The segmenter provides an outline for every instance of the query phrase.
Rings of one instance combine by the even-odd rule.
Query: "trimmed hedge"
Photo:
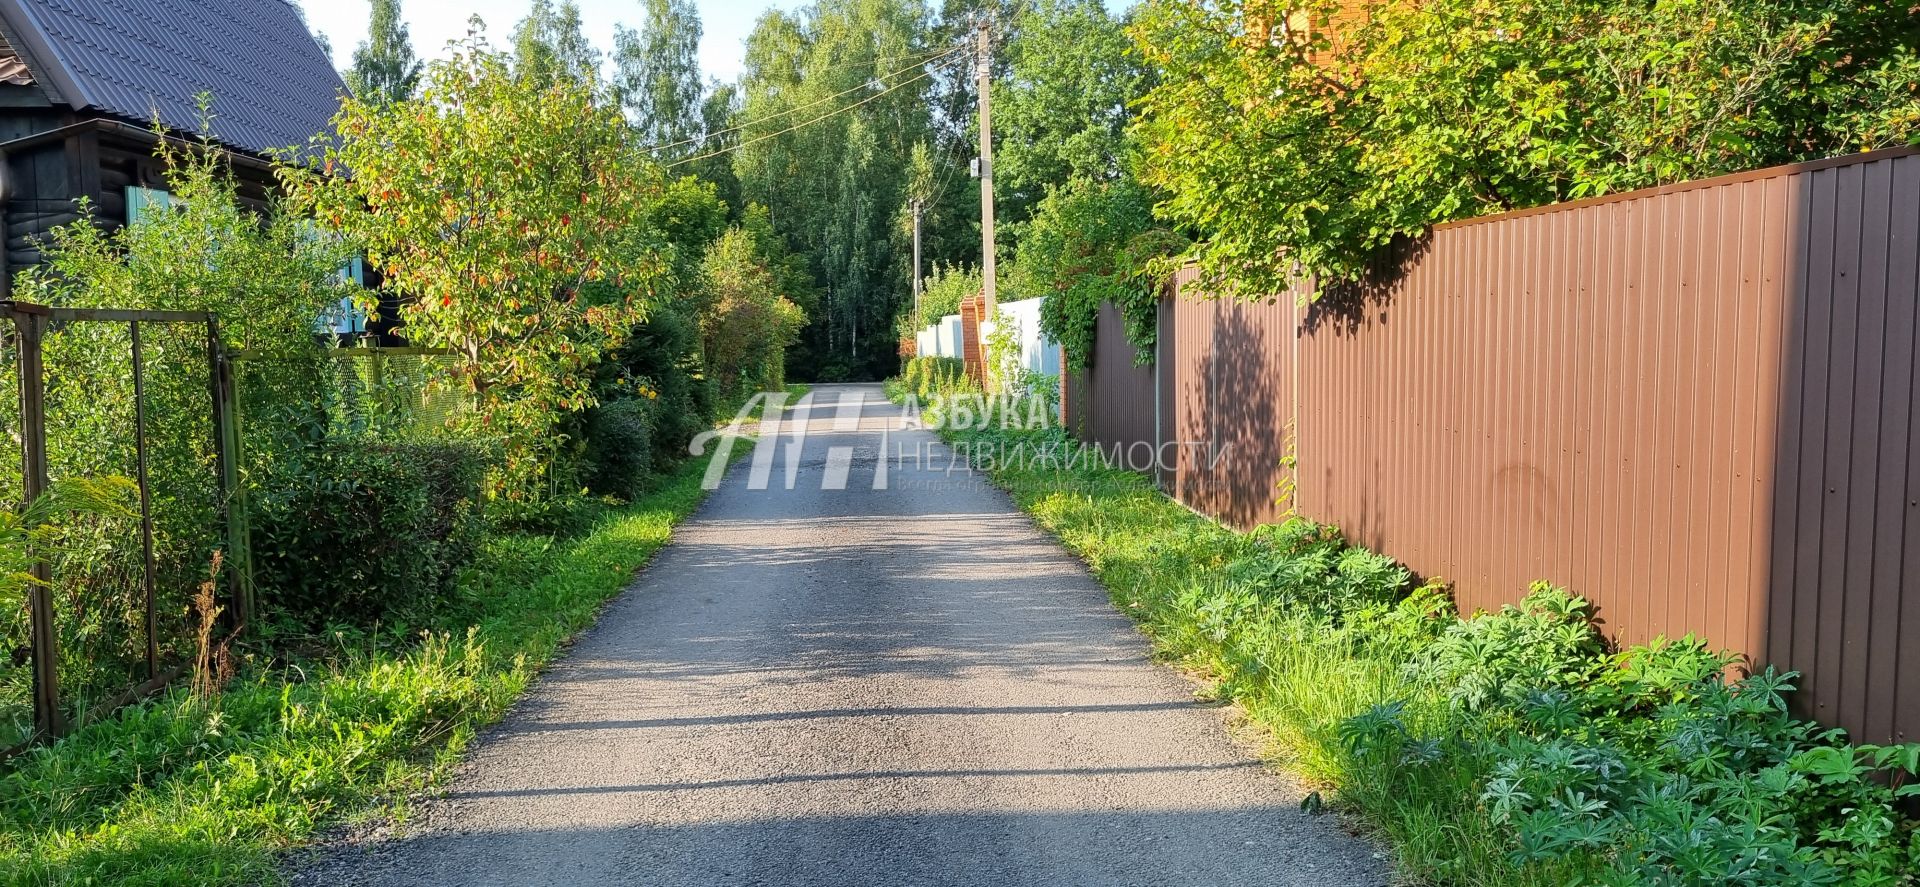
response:
[[[656,416],[654,401],[630,398],[603,404],[589,412],[586,425],[586,480],[591,493],[629,501],[644,493],[654,476]]]
[[[284,463],[254,498],[253,546],[261,599],[268,615],[316,627],[332,623],[369,624],[403,611],[417,612],[450,594],[457,573],[476,553],[484,526],[478,502],[489,452],[474,444],[461,442],[394,441],[346,438],[317,442]]]

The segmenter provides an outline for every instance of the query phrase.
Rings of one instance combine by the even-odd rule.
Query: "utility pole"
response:
[[[913,217],[912,276],[913,317],[916,322],[921,322],[920,307],[922,292],[922,255],[921,248],[923,199],[915,197],[911,205]]]
[[[990,21],[983,17],[978,25],[977,42],[977,86],[979,98],[980,165],[982,237],[982,271],[986,318],[997,317],[996,261],[990,87],[992,57]]]

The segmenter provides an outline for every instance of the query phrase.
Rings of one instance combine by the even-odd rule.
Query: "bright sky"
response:
[[[514,26],[526,15],[532,0],[402,0],[403,19],[408,23],[416,51],[426,58],[441,56],[448,41],[465,38],[468,17],[477,13],[486,23],[488,38],[497,46],[508,46]],[[745,40],[759,16],[768,8],[792,9],[805,5],[806,0],[695,0],[704,26],[700,60],[703,76],[732,82],[741,72]],[[353,50],[367,35],[370,0],[300,0],[313,27],[331,41],[336,66],[343,69],[350,65]],[[587,36],[605,53],[610,53],[615,23],[637,29],[645,19],[639,0],[579,0]],[[1110,11],[1130,6],[1131,0],[1105,0]]]
[[[408,23],[415,50],[428,59],[442,55],[447,41],[465,38],[468,17],[477,13],[486,23],[488,38],[497,46],[508,46],[512,29],[527,14],[531,0],[402,0],[403,19]],[[744,41],[761,12],[772,7],[790,9],[803,5],[803,0],[696,0],[704,27],[700,58],[703,75],[731,82],[740,73]],[[354,48],[366,37],[370,5],[368,0],[301,0],[312,26],[331,41],[336,67],[348,67]],[[639,0],[579,0],[587,36],[604,52],[611,52],[615,23],[638,29],[645,17]]]

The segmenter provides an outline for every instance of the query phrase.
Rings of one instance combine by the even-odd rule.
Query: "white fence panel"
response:
[[[1031,372],[1056,375],[1060,372],[1058,346],[1042,334],[1040,328],[1041,307],[1044,299],[1034,298],[1013,302],[1002,303],[998,308],[1003,322],[1013,324],[1017,327],[1020,346],[1019,362],[1022,368]]]
[[[983,322],[981,332],[983,340],[992,335],[1002,322],[1014,324],[1018,331],[1020,366],[1027,371],[1057,376],[1060,372],[1060,350],[1057,344],[1043,335],[1040,330],[1040,311],[1043,299],[1036,298],[1006,303],[999,305],[1000,319]],[[959,315],[947,315],[935,324],[916,333],[917,355],[963,358],[962,328]]]
[[[956,314],[943,317],[937,327],[939,356],[956,358],[963,357],[961,317]]]

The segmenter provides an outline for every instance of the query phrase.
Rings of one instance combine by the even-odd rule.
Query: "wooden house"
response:
[[[207,136],[227,151],[244,201],[262,205],[276,184],[269,158],[276,149],[300,146],[327,129],[346,87],[290,0],[0,0],[0,230],[4,230],[4,249],[0,249],[0,299],[10,292],[13,272],[41,261],[40,240],[52,229],[79,219],[79,199],[89,199],[97,223],[116,228],[167,202],[165,171],[156,153],[155,123],[195,143]]]

